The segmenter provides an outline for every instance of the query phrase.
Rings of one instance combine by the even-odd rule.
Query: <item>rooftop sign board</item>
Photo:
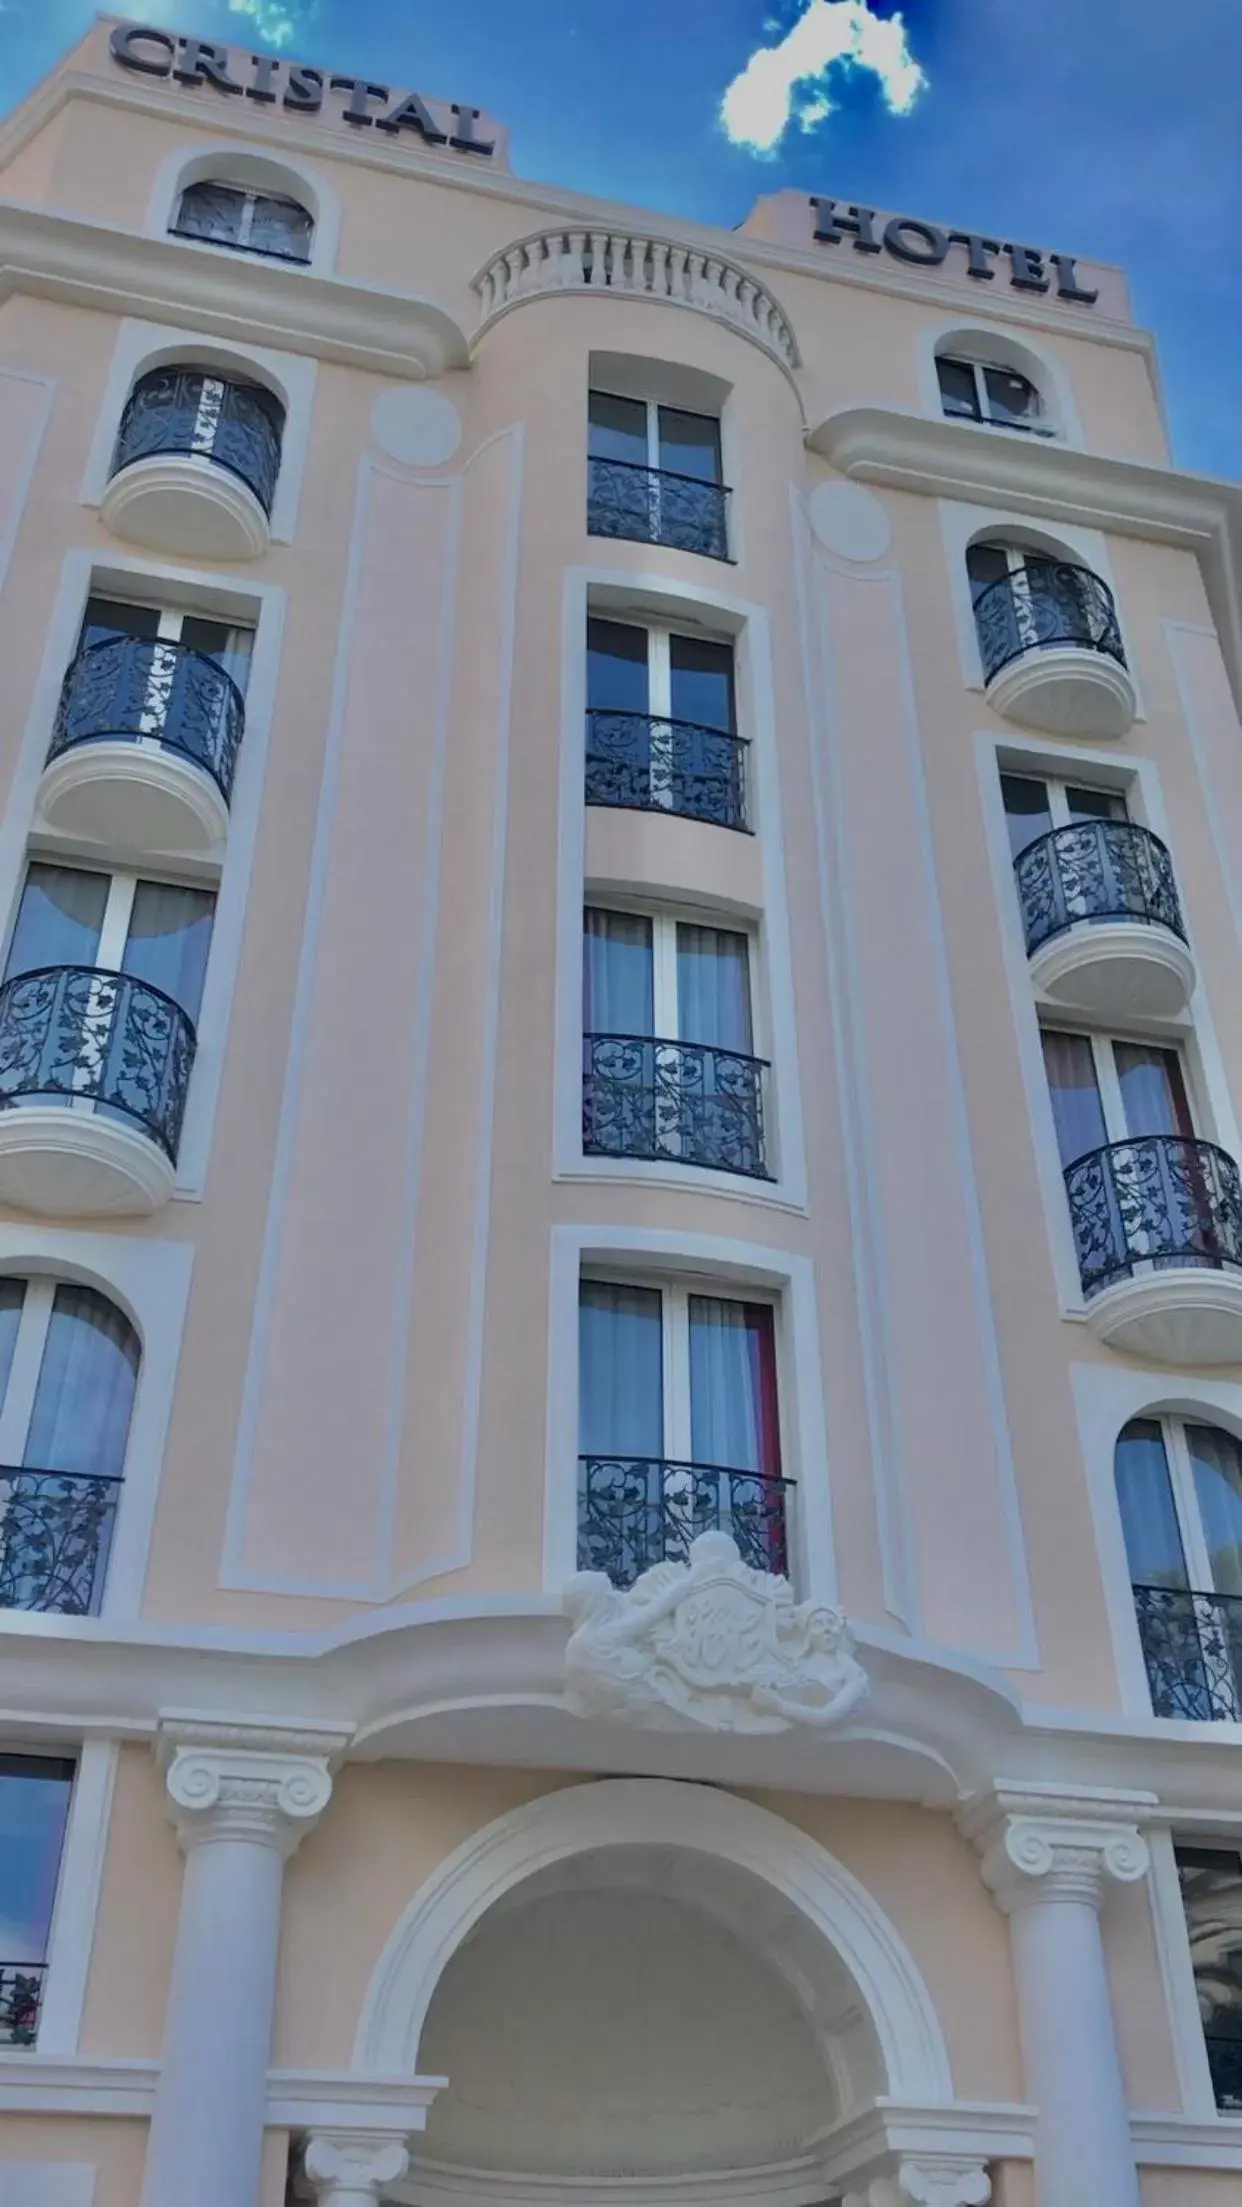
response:
[[[815,243],[837,245],[849,239],[855,251],[869,256],[884,253],[910,266],[943,268],[955,246],[964,250],[953,256],[966,274],[977,281],[994,281],[998,274],[1015,290],[1049,295],[1078,305],[1096,304],[1099,290],[1079,285],[1075,258],[960,230],[947,230],[917,218],[898,215],[886,220],[874,209],[818,196],[810,197]]]
[[[469,106],[434,102],[413,91],[396,90],[365,79],[331,74],[268,54],[236,53],[224,45],[136,23],[119,23],[111,30],[109,48],[113,61],[128,71],[198,89],[206,86],[218,94],[278,108],[303,117],[330,113],[356,128],[376,128],[395,138],[408,131],[424,144],[488,159],[496,153],[496,139],[475,130],[481,111]],[[332,95],[346,95],[339,108]]]

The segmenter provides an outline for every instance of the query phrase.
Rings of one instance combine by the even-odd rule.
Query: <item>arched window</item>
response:
[[[1071,648],[1100,653],[1126,665],[1113,595],[1103,580],[1079,561],[1057,549],[1032,549],[993,538],[970,543],[966,562],[985,681],[989,682],[1005,667],[1028,651]]]
[[[126,1314],[93,1287],[48,1279],[0,1277],[0,1607],[83,1615],[99,1609],[122,1477],[140,1358],[138,1337]]]
[[[1147,1416],[1130,1421],[1119,1436],[1115,1457],[1115,1477],[1140,1632],[1155,1714],[1204,1721],[1242,1718],[1242,1441],[1225,1429],[1186,1418]]]
[[[942,410],[946,416],[1048,436],[1055,433],[1038,388],[1026,375],[1003,363],[963,357],[947,352],[937,354],[936,367]]]
[[[209,177],[190,184],[181,192],[171,227],[173,234],[303,265],[310,260],[315,221],[308,209],[295,198],[243,184]]]

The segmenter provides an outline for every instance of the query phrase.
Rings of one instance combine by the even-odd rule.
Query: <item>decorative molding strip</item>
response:
[[[182,326],[197,334],[308,355],[396,377],[423,379],[467,364],[465,336],[449,312],[432,300],[315,275],[307,270],[222,253],[211,261],[190,242],[159,238],[38,208],[0,202],[0,302],[17,293]]]
[[[786,316],[768,289],[741,265],[706,246],[625,229],[581,226],[542,231],[521,239],[495,255],[472,282],[483,311],[473,344],[509,309],[531,298],[574,291],[597,295],[603,292],[696,310],[728,324],[791,371],[801,364],[796,338]]]

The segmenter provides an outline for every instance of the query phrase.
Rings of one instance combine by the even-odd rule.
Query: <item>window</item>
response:
[[[785,1496],[781,1467],[774,1315],[770,1304],[695,1292],[680,1286],[583,1279],[580,1292],[580,1430],[579,1553],[581,1567],[605,1570],[618,1584],[629,1584],[645,1569],[667,1557],[684,1558],[693,1537],[716,1526],[730,1533],[752,1566],[784,1574],[787,1567]]]
[[[129,638],[147,642],[178,644],[211,660],[244,694],[248,681],[254,638],[254,629],[201,615],[93,594],[87,601],[78,646],[80,652]],[[159,657],[155,654],[152,664],[158,678]],[[168,664],[174,663],[174,654],[168,654]]]
[[[1230,1432],[1205,1423],[1168,1416],[1134,1419],[1124,1429],[1115,1448],[1115,1477],[1137,1614],[1155,1715],[1201,1721],[1242,1718],[1242,1445]]]
[[[177,235],[287,261],[309,262],[314,226],[310,212],[294,198],[272,194],[217,180],[204,180],[191,184],[182,192],[171,230]]]
[[[74,1283],[0,1277],[0,1608],[47,1611],[72,1615],[94,1614],[100,1607],[124,1464],[140,1356],[138,1339],[126,1316],[95,1289]]]
[[[660,915],[588,907],[584,915],[584,1148],[588,1154],[672,1160],[764,1178],[763,1061],[754,1056],[749,939],[744,933]]]
[[[1042,1032],[1043,1051],[1062,1164],[1067,1167],[1105,1144],[1135,1141],[1150,1137],[1193,1138],[1194,1128],[1179,1050],[1156,1045],[1046,1028]]]
[[[138,1123],[175,1161],[214,915],[215,895],[205,888],[142,878],[130,871],[103,872],[39,860],[29,865],[0,988],[0,1101],[28,1100],[102,1111]]]
[[[1057,828],[1082,825],[1099,820],[1125,822],[1128,818],[1125,794],[1116,788],[1095,788],[1045,777],[1002,772],[1000,780],[1012,855],[1016,859],[1034,841]]]
[[[1081,925],[1131,921],[1166,930],[1185,942],[1186,932],[1170,853],[1157,836],[1130,819],[1123,790],[1002,771],[1000,782],[1027,952],[1032,956],[1050,941]],[[1166,991],[1162,966],[1159,984],[1144,998],[1130,968],[1118,993],[1118,1008],[1159,1013],[1183,1008],[1184,995]],[[1077,1001],[1084,1010],[1105,1001],[1098,967],[1093,984]]]
[[[592,390],[589,394],[588,417],[589,486],[587,527],[592,534],[658,543],[720,559],[728,558],[726,520],[727,490],[723,487],[719,420],[652,401]]]
[[[0,1755],[0,1982],[0,2048],[34,2046],[46,1972],[47,1950],[74,1772],[71,1761],[23,1755]]]
[[[1218,2109],[1231,2114],[1242,2113],[1242,1858],[1236,1848],[1177,1847],[1176,1855],[1199,2007]]]
[[[668,812],[740,829],[747,825],[742,742],[737,735],[733,648],[731,643],[592,616],[587,625],[586,802]]]
[[[948,416],[1047,436],[1054,434],[1038,390],[1026,377],[1011,368],[946,355],[937,357],[936,368],[943,412]]]

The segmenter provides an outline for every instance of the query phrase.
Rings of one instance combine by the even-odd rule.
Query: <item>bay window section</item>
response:
[[[682,635],[662,627],[642,627],[623,621],[593,617],[587,623],[586,803],[663,812],[737,829],[748,827],[744,771],[746,744],[737,734],[733,646],[727,642]]]
[[[0,1608],[46,1611],[64,1615],[96,1614],[101,1605],[123,1474],[140,1357],[138,1338],[125,1314],[95,1289],[80,1283],[0,1278]]]
[[[0,1107],[36,1103],[106,1113],[139,1127],[176,1162],[215,908],[214,892],[197,886],[37,861],[28,870],[0,987]]]
[[[46,1974],[47,1952],[74,1773],[73,1762],[58,1758],[0,1753],[0,2050],[35,2047]]]
[[[1205,1848],[1177,1845],[1176,1857],[1201,2020],[1217,2106],[1222,2113],[1242,2115],[1242,1858],[1235,1847]]]
[[[782,1477],[774,1310],[770,1304],[692,1291],[688,1288],[586,1278],[580,1288],[579,1567],[605,1571],[617,1585],[627,1585],[658,1561],[685,1559],[691,1541],[706,1529],[723,1529],[736,1541],[744,1560],[760,1570],[787,1573],[787,1504],[791,1483]]]
[[[1155,1715],[1192,1721],[1242,1721],[1242,1445],[1232,1433],[1203,1422],[1169,1416],[1134,1419],[1124,1429],[1115,1448],[1115,1476],[1139,1631]]]
[[[591,534],[663,545],[718,559],[728,559],[727,510],[728,492],[723,483],[719,419],[677,407],[595,389],[588,397],[588,529]]]
[[[674,1162],[768,1179],[764,1123],[766,1062],[754,1055],[749,936],[738,931],[643,913],[588,907],[584,915],[584,1063],[583,1142],[586,1154]]]

